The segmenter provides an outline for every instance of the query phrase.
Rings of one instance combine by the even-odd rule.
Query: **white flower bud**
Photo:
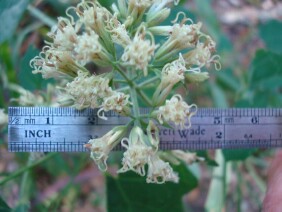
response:
[[[172,150],[171,152],[173,155],[174,156],[178,159],[183,161],[189,165],[190,165],[196,161],[198,160],[200,161],[204,161],[204,158],[200,157],[198,157],[196,153],[186,152],[185,152],[181,150]]]
[[[151,13],[147,13],[146,20],[148,27],[156,26],[157,25],[164,21],[170,14],[170,11],[172,11],[168,8],[164,8],[160,10],[158,10],[153,12],[153,10]]]
[[[185,75],[185,79],[189,82],[193,83],[197,83],[202,82],[208,79],[209,77],[209,73],[207,72],[200,72],[196,73],[186,73]]]
[[[90,139],[88,143],[89,144],[85,144],[85,147],[90,149],[91,150],[91,154],[90,156],[95,162],[98,166],[100,170],[105,171],[107,170],[107,164],[106,162],[110,152],[120,141],[123,136],[125,135],[126,131],[126,126],[117,126],[119,127],[115,127],[110,131],[103,136],[103,137],[95,139]]]

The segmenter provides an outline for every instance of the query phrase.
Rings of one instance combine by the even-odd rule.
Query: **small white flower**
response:
[[[184,80],[184,72],[186,71],[185,62],[181,54],[180,53],[179,59],[165,65],[162,70],[161,79],[161,83],[163,83],[165,87],[170,84],[174,85],[182,80]]]
[[[63,51],[52,48],[48,46],[45,46],[39,56],[37,56],[30,61],[30,65],[34,70],[31,72],[35,74],[39,73],[42,74],[43,79],[44,78],[58,78],[65,75],[68,75],[72,77],[76,76],[76,74],[80,67],[76,64],[71,55],[71,52],[67,51]]]
[[[100,43],[99,42],[99,37],[92,29],[91,31],[87,33],[85,32],[81,35],[77,37],[77,43],[74,48],[75,54],[76,59],[83,65],[93,60],[98,57],[100,59],[99,53],[100,54],[102,50],[102,47]]]
[[[149,183],[154,183],[161,184],[166,182],[167,181],[171,181],[177,183],[178,183],[179,179],[178,175],[177,173],[173,171],[172,167],[170,166],[168,162],[165,162],[162,160],[156,155],[152,155],[149,159],[148,166],[148,170],[146,182]]]
[[[193,47],[197,44],[199,38],[202,34],[200,31],[202,25],[200,22],[194,25],[191,19],[185,17],[184,13],[184,17],[181,23],[176,23],[172,26],[158,26],[149,28],[149,31],[157,35],[169,36],[168,40],[160,47],[156,53],[156,58],[160,59],[161,58],[172,51],[181,50]],[[175,23],[178,18],[183,13],[179,13],[176,18]],[[188,21],[192,22],[191,24],[186,24],[184,23]]]
[[[82,2],[78,4],[75,10],[77,14],[80,18],[79,22],[80,22],[85,25],[86,30],[93,30],[102,37],[103,33],[105,27],[105,23],[109,20],[112,15],[106,8],[101,6],[97,1],[92,2],[90,1],[82,1]]]
[[[159,108],[156,113],[159,121],[162,125],[163,121],[165,121],[169,122],[170,121],[174,122],[175,125],[179,125],[181,129],[182,128],[190,127],[191,125],[190,119],[195,113],[195,111],[190,111],[193,107],[197,110],[197,106],[195,104],[189,105],[185,102],[183,101],[181,96],[177,94],[170,99],[171,100],[166,100],[166,102],[164,106],[159,107]],[[188,122],[188,126],[184,125]]]
[[[109,21],[106,28],[110,33],[112,39],[114,43],[116,43],[124,47],[128,45],[131,41],[128,33],[125,27],[125,24],[121,24],[117,18],[117,14],[115,14]]]
[[[111,96],[105,98],[102,105],[103,110],[106,111],[113,110],[118,113],[122,113],[124,111],[125,107],[129,105],[130,104],[129,99],[130,96],[121,92],[119,92],[113,91],[111,95]]]
[[[146,40],[145,37],[145,32],[138,33],[140,32],[138,31],[135,35],[132,41],[127,45],[121,58],[125,63],[127,65],[134,66],[136,69],[143,70],[145,77],[148,73],[147,67],[154,54],[154,52],[157,47],[157,45],[155,45],[153,37],[151,35],[151,40]]]
[[[4,113],[4,109],[0,109],[0,126],[3,125],[7,124],[8,122],[8,115]]]
[[[219,57],[218,55],[212,55],[213,51],[215,51],[215,43],[208,35],[206,42],[204,43],[198,42],[198,45],[197,43],[196,48],[187,53],[183,55],[184,59],[185,59],[186,65],[191,66],[196,65],[194,66],[198,66],[198,68],[194,68],[195,70],[198,69],[200,72],[200,68],[201,68],[204,66],[210,67],[208,66],[212,63],[216,64],[215,65],[215,67],[218,71],[221,67],[219,60],[218,61]]]
[[[86,146],[85,147],[90,149],[91,150],[91,154],[90,156],[95,162],[98,166],[100,170],[105,171],[107,170],[107,164],[106,162],[110,152],[120,141],[121,139],[124,135],[126,131],[126,127],[124,126],[119,126],[114,128],[103,136],[103,137],[95,139],[90,139],[88,143],[84,145]]]
[[[145,170],[145,166],[148,162],[150,155],[154,154],[154,152],[153,148],[147,145],[146,142],[147,136],[145,135],[140,127],[135,126],[131,131],[129,138],[129,139],[124,138],[121,142],[122,146],[126,148],[126,150],[123,155],[124,156],[122,160],[123,167],[117,172],[122,173],[132,170],[142,176],[146,175]]]
[[[51,45],[55,48],[57,48],[61,50],[70,51],[72,50],[77,38],[77,32],[71,23],[71,21],[65,18],[60,17],[59,19],[58,17],[58,25],[53,27],[52,26],[51,32],[47,33],[49,34],[47,35],[53,39],[53,43]]]
[[[204,161],[204,158],[200,157],[198,157],[196,153],[186,152],[185,152],[181,150],[173,150],[171,151],[174,156],[178,159],[181,160],[190,165],[196,161],[198,160],[200,161]]]
[[[88,108],[88,107],[93,108],[97,108],[101,107],[104,98],[109,96],[112,95],[112,90],[109,86],[109,79],[100,77],[95,75],[89,76],[89,74],[84,72],[78,72],[78,76],[71,82],[66,85],[66,89],[67,94],[71,96],[74,102],[74,106],[79,109]]]

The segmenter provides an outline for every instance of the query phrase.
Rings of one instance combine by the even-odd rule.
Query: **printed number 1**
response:
[[[51,118],[47,117],[47,123],[45,124],[50,124],[50,119]]]

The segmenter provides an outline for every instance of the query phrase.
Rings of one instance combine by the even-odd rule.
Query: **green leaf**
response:
[[[223,150],[222,150],[224,157],[226,161],[226,162],[231,161],[239,161],[244,160],[246,159],[256,151],[256,149],[225,149]]]
[[[205,163],[209,166],[218,166],[218,163],[214,160],[210,158],[207,152],[208,151],[202,150],[198,150],[197,152],[196,150],[197,156],[204,158],[205,158]]]
[[[221,108],[226,108],[228,107],[228,103],[226,97],[226,96],[222,88],[217,85],[217,84],[211,82],[209,83],[211,94],[213,98],[215,106]]]
[[[3,212],[9,212],[12,210],[10,208],[4,200],[0,197],[0,211]]]
[[[277,20],[272,20],[259,26],[259,32],[260,36],[263,40],[267,48],[272,51],[279,53],[282,53],[282,22],[276,21]]]
[[[14,32],[22,15],[26,8],[28,4],[28,0],[4,0],[0,1],[0,18],[1,22],[0,29],[0,43],[4,42],[6,40],[10,39]]]
[[[22,60],[21,61],[20,69],[19,78],[20,85],[26,89],[31,90],[41,90],[45,88],[46,88],[48,82],[52,82],[52,80],[49,80],[43,79],[41,75],[39,74],[32,74],[32,70],[29,64],[30,64],[30,60],[39,54],[39,50],[37,49],[33,46],[29,46]]]
[[[136,212],[140,211],[144,212],[145,211],[159,212],[166,211],[183,211],[182,200],[182,196],[193,189],[197,186],[197,180],[194,175],[190,172],[184,164],[173,167],[174,171],[179,172],[180,182],[177,184],[169,182],[160,185],[156,184],[147,184],[145,178],[138,175],[132,172],[128,172],[124,174],[119,175],[117,179],[111,176],[107,176],[107,203],[108,211],[110,212],[114,211],[117,212],[122,211],[120,212],[132,211]]]
[[[251,88],[257,90],[271,90],[276,89],[281,86],[282,86],[282,55],[271,52],[264,50],[258,50],[255,55],[255,57],[253,61],[252,62],[251,68],[250,85]]]

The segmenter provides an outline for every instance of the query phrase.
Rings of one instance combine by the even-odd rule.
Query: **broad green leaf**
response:
[[[21,61],[20,71],[19,75],[19,79],[20,85],[26,89],[31,90],[37,90],[35,89],[41,90],[45,88],[46,88],[48,82],[51,82],[51,80],[49,80],[43,79],[41,75],[39,74],[32,74],[32,69],[30,66],[30,60],[39,54],[39,50],[37,49],[33,46],[29,46],[22,60]]]
[[[27,6],[29,1],[27,0],[3,0],[1,1],[0,2],[0,18],[1,22],[0,29],[0,43],[4,42],[6,40],[10,39],[14,32],[22,15],[25,10]]]
[[[251,68],[250,85],[251,88],[257,90],[271,90],[276,89],[280,86],[282,86],[282,55],[274,53],[264,50],[258,50],[255,55],[255,57],[253,61],[252,62]]]
[[[222,150],[224,157],[226,161],[226,162],[231,161],[238,161],[247,159],[250,155],[256,151],[256,149],[225,149],[223,150]]]
[[[10,208],[4,200],[0,197],[0,211],[3,212],[9,212],[12,210]]]
[[[147,184],[145,178],[138,175],[132,172],[125,173],[118,176],[118,179],[111,176],[107,176],[107,207],[109,212],[113,211],[118,212],[135,211],[133,212],[144,211],[160,212],[165,211],[183,211],[182,200],[182,196],[193,189],[197,186],[197,180],[193,174],[187,169],[186,165],[182,164],[181,165],[173,167],[174,171],[179,172],[180,182],[177,184],[169,182],[160,185],[156,184]]]
[[[221,87],[225,90],[231,90],[229,91],[237,92],[240,87],[240,83],[237,78],[234,74],[231,69],[225,69],[227,70],[222,70],[218,72],[211,74],[212,75],[214,74],[219,85]]]
[[[272,20],[259,26],[259,32],[260,36],[264,42],[267,48],[272,51],[279,53],[282,53],[282,22],[280,22],[276,20]]]

